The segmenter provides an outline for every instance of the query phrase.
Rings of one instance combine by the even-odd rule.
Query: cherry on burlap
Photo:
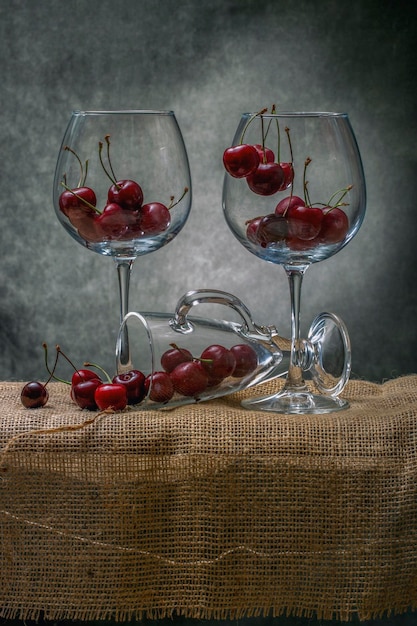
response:
[[[238,403],[242,397],[272,392],[283,384],[280,380],[215,401],[164,411],[127,411],[117,414],[94,414],[80,411],[70,400],[67,385],[50,383],[50,402],[43,409],[27,410],[20,405],[20,383],[0,383],[1,416],[0,421],[0,614],[6,618],[33,619],[124,620],[177,615],[208,619],[287,614],[347,620],[355,615],[365,619],[417,607],[417,376],[412,375],[378,384],[351,380],[343,394],[352,402],[349,410],[327,415],[281,415],[243,410]]]

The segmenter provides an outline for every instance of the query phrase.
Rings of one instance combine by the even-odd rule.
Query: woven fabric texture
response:
[[[279,380],[219,400],[163,411],[131,411],[102,415],[80,411],[70,400],[67,385],[50,383],[50,401],[43,409],[27,410],[20,405],[20,383],[0,383],[0,614],[6,618],[33,619],[124,620],[177,615],[210,619],[234,619],[255,615],[291,615],[348,620],[356,615],[362,620],[417,608],[417,376],[412,375],[378,384],[350,380],[343,394],[352,403],[348,410],[326,415],[279,415],[241,409],[241,397],[273,392],[283,383]]]

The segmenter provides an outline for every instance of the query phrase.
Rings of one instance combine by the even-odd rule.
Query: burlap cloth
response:
[[[50,402],[44,409],[26,410],[19,403],[21,383],[0,383],[1,417],[0,529],[1,545],[0,584],[0,614],[7,618],[33,619],[124,620],[178,615],[208,619],[287,614],[348,620],[356,614],[361,620],[417,607],[417,375],[377,384],[351,381],[343,394],[351,400],[351,409],[324,416],[283,416],[242,410],[238,401],[247,391],[224,399],[162,412],[129,412],[102,415],[81,429],[36,435],[33,431],[80,424],[94,415],[79,410],[69,400],[68,387],[57,383],[50,384]],[[257,394],[271,391],[283,383],[277,381],[256,389]]]

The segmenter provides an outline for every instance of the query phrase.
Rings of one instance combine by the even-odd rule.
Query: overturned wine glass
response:
[[[189,291],[180,298],[173,313],[138,312],[132,311],[126,315],[120,327],[120,334],[129,333],[131,349],[131,360],[126,364],[120,349],[120,341],[116,345],[116,366],[119,374],[140,370],[146,382],[140,405],[141,409],[160,409],[209,400],[234,393],[283,376],[287,373],[291,359],[291,341],[281,336],[275,326],[263,326],[255,323],[247,306],[233,294],[217,290],[204,289]],[[328,397],[335,397],[341,392],[349,377],[350,369],[350,343],[346,328],[341,319],[331,313],[321,313],[314,321],[298,353],[300,360],[299,367],[310,374],[319,390]],[[204,306],[214,304],[224,306],[222,318],[201,315]],[[190,314],[198,309],[200,315]],[[247,401],[243,400],[242,404],[246,407]]]

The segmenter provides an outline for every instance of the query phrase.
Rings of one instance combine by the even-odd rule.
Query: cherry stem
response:
[[[281,137],[279,121],[277,118],[275,118],[277,130],[277,151],[276,160],[279,164],[280,160],[280,149]],[[271,109],[271,114],[275,115],[276,113],[276,109],[275,104],[274,104]]]
[[[75,372],[79,372],[79,370],[70,359],[61,349],[59,345],[56,345],[56,349],[57,353],[62,354],[62,355],[74,370]],[[64,382],[68,382],[66,381],[61,381]],[[70,384],[72,383],[67,383]]]
[[[261,116],[261,131],[262,143],[263,159],[263,163],[266,163],[265,143],[266,138],[264,126],[264,118],[262,114]]]
[[[111,172],[114,178],[115,182],[116,185],[117,183],[117,178],[114,172],[110,156],[110,136],[108,133],[105,137],[105,139],[107,146],[107,157]]]
[[[99,159],[104,172],[109,179],[112,183],[112,184],[116,185],[116,178],[111,169],[111,171],[113,175],[113,179],[112,177],[104,164],[102,156],[103,144],[100,140],[99,145]],[[106,138],[107,143],[107,145],[109,145],[107,140]],[[107,138],[108,136],[105,137]]]
[[[60,352],[57,349],[56,354],[55,361],[52,370],[50,368],[48,364],[48,348],[46,343],[43,343],[42,346],[44,350],[45,365],[49,375],[49,378],[45,386],[52,378],[57,381],[60,382],[70,385],[71,383],[70,382],[60,378],[55,375],[55,371],[57,364]]]
[[[86,161],[85,170],[85,174],[84,172],[84,168],[80,158],[78,154],[70,147],[65,145],[64,150],[68,151],[75,156],[79,164],[80,170],[80,177],[77,186],[78,187],[84,186],[87,176],[88,165],[88,161]]]
[[[67,184],[62,181],[61,180],[61,184],[64,188],[66,190],[71,193],[79,200],[88,207],[92,209],[97,213],[100,215],[102,213],[94,205],[90,203],[78,194],[71,189]]]
[[[262,115],[268,110],[264,108],[259,114],[257,114],[261,116],[261,125],[262,145],[263,161],[264,165],[267,161],[266,156],[266,140],[269,133],[272,122],[270,119],[266,131],[265,132],[264,125],[264,121]],[[276,118],[277,131],[278,135],[277,158],[278,163],[279,162],[280,146],[280,132],[279,123]],[[276,115],[276,107],[274,103],[271,108],[271,115]]]
[[[167,206],[168,210],[172,209],[172,208],[180,203],[187,193],[188,193],[189,189],[188,187],[185,187],[182,194],[178,200],[174,202],[175,197],[173,196],[170,197],[170,203],[168,207]]]
[[[266,140],[271,126],[272,120],[269,121],[268,126],[266,132],[264,129],[264,120],[263,116],[261,117],[262,123],[261,121],[262,135],[262,141],[263,159],[263,163],[267,163],[266,156]],[[279,127],[278,125],[278,146],[279,144]],[[274,104],[273,106],[273,111],[275,111]],[[279,146],[278,148],[278,153],[279,151]],[[278,124],[277,120],[276,121]]]
[[[266,156],[266,140],[272,123],[271,119],[268,124],[268,126],[266,132],[264,132],[263,123],[262,126],[262,141],[263,159],[263,163],[267,163]],[[276,108],[274,103],[271,108],[271,114],[274,115],[276,114]],[[279,152],[279,127],[278,125],[278,154]],[[276,123],[278,124],[278,122],[276,119]]]
[[[277,155],[276,160],[279,164],[281,160],[280,152],[281,150],[281,136],[280,127],[278,119],[276,119],[277,133]]]
[[[334,208],[342,205],[342,200],[346,195],[353,187],[353,185],[348,185],[347,187],[337,191],[331,196],[327,205]],[[341,194],[339,199],[333,206],[332,203],[333,199],[339,194]]]
[[[291,162],[292,173],[291,188],[291,197],[293,194],[295,176],[294,159],[292,144],[290,133],[290,128],[286,125],[285,130],[287,137],[289,147]]]
[[[273,120],[270,120],[266,131],[265,133],[264,124],[264,119],[262,115],[261,118],[261,130],[262,142],[261,147],[262,145],[262,151],[263,155],[262,160],[263,164],[267,163],[266,152],[266,139],[269,132],[272,121]]]
[[[308,157],[305,162],[304,166],[303,181],[304,197],[306,206],[311,206],[311,201],[308,190],[308,182],[306,178],[307,168],[311,162],[311,158],[309,157]]]
[[[291,160],[291,164],[293,164],[294,161],[292,144],[290,134],[290,128],[286,126],[285,129],[285,131],[287,136],[289,147]]]
[[[97,369],[103,373],[107,379],[109,383],[112,383],[112,381],[109,375],[100,365],[90,362],[86,362],[85,361],[84,366],[91,367],[93,367]]]
[[[44,349],[45,357],[45,362],[46,368],[49,374],[49,377],[44,386],[46,387],[47,384],[53,379],[68,384],[68,381],[63,380],[59,378],[55,375],[55,370],[57,366],[59,355],[57,351],[55,358],[54,364],[52,370],[50,370],[47,360],[47,355],[48,351],[46,342],[42,344],[42,345]]]
[[[187,353],[185,349],[180,347],[175,343],[170,343],[169,345],[174,349],[180,351],[182,354],[187,355]]]
[[[85,173],[84,177],[82,181],[82,185],[80,186],[85,186],[87,178],[88,173],[89,161],[90,160],[86,159],[85,164]]]
[[[263,109],[256,113],[252,114],[247,122],[244,127],[241,135],[240,144],[243,144],[244,137],[248,127],[256,117],[261,116],[266,112],[267,112],[267,108],[263,108]]]

